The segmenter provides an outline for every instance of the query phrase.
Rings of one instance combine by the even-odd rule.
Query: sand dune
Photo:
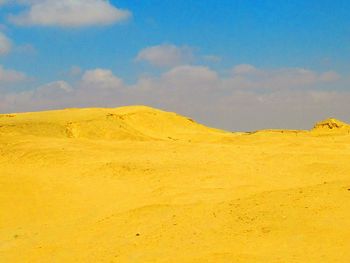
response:
[[[220,130],[209,128],[194,122],[192,119],[181,116],[175,113],[167,112],[144,106],[130,106],[113,109],[70,109],[35,113],[13,114],[2,115],[0,122],[2,125],[0,132],[8,134],[33,135],[38,136],[62,138],[79,138],[102,139],[129,140],[137,141],[160,140],[207,140],[213,137],[218,137],[228,133]]]
[[[243,133],[228,132],[206,127],[186,117],[143,106],[132,106],[113,109],[71,109],[43,112],[0,115],[0,262],[250,262],[272,263],[283,262],[350,262],[350,125],[333,118],[318,123],[309,131],[268,130]]]

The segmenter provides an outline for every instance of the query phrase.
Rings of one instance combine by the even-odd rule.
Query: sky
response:
[[[0,0],[0,113],[35,111],[77,107],[117,107],[127,105],[146,105],[189,116],[204,124],[234,131],[244,131],[271,128],[310,129],[315,122],[332,116],[350,123],[350,15],[350,1],[344,0],[220,0],[146,0]]]

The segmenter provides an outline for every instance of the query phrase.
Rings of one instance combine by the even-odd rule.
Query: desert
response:
[[[129,106],[116,108],[73,108],[53,111],[5,114],[0,115],[0,262],[262,262],[306,262],[349,262],[350,258],[350,125],[333,118],[311,124],[310,130],[263,130],[251,132],[232,132],[207,127],[178,114],[144,106]]]

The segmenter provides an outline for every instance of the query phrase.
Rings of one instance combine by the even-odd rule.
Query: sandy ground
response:
[[[266,263],[303,262],[308,263],[333,262],[350,263],[350,138],[348,126],[336,121],[327,121],[312,131],[262,131],[254,133],[232,133],[206,128],[184,117],[143,107],[131,107],[119,109],[92,109],[6,115],[0,115],[0,262],[203,262]]]

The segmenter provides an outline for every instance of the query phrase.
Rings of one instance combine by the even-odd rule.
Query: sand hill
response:
[[[0,132],[8,134],[29,135],[62,138],[78,138],[128,140],[142,141],[153,140],[179,140],[184,141],[195,140],[199,141],[207,140],[211,140],[229,133],[215,129],[209,128],[194,122],[192,119],[181,116],[175,113],[167,112],[144,106],[131,106],[114,109],[105,109],[101,108],[89,109],[67,109],[63,110],[33,113],[15,114],[0,115]]]
[[[205,127],[186,117],[143,106],[135,106],[113,109],[69,109],[57,111],[0,115],[0,262],[83,262],[196,262],[279,263],[283,262],[306,263],[350,262],[350,137],[347,124],[331,119],[319,123],[310,131],[269,130],[252,133],[232,133]]]

